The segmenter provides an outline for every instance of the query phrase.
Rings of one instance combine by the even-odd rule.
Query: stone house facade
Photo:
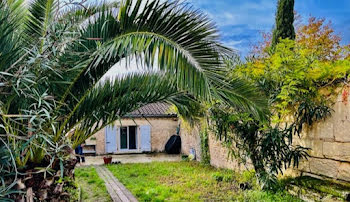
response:
[[[165,145],[171,136],[175,134],[178,126],[178,119],[176,114],[170,111],[170,105],[163,103],[153,103],[145,106],[131,113],[125,117],[104,128],[95,134],[86,141],[86,145],[84,148],[84,153],[100,155],[109,154],[135,153],[152,152],[163,152],[165,148]]]

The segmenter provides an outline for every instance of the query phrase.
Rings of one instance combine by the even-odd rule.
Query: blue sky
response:
[[[258,42],[261,38],[261,31],[268,31],[272,30],[274,23],[277,0],[188,0],[194,7],[199,9],[208,14],[211,19],[217,24],[221,33],[222,41],[227,45],[239,51],[242,56],[245,56],[249,51],[252,45]],[[343,37],[342,44],[350,44],[350,0],[295,0],[295,9],[302,17],[305,22],[310,16],[325,18],[332,21],[334,30]]]
[[[275,13],[277,5],[277,0],[181,0],[192,4],[194,8],[199,9],[207,14],[217,25],[219,29],[223,43],[228,46],[238,51],[242,57],[246,56],[249,52],[253,44],[255,44],[261,40],[261,31],[267,32],[272,30],[275,19]],[[332,21],[334,30],[343,37],[342,44],[350,44],[350,0],[295,0],[295,9],[302,17],[306,21],[311,16],[322,18]],[[120,62],[113,67],[106,75],[106,78],[131,72],[139,72],[140,70],[136,64],[130,65],[132,68],[126,69],[125,62]]]

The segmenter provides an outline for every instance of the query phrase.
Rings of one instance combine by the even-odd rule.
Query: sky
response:
[[[217,24],[222,40],[225,45],[235,49],[240,53],[242,57],[248,54],[251,49],[252,45],[260,41],[261,39],[261,32],[268,32],[272,30],[275,22],[275,15],[277,4],[277,0],[188,0],[195,8],[198,8],[207,14]],[[304,22],[311,16],[327,19],[326,21],[331,20],[336,33],[340,34],[343,37],[342,44],[350,44],[350,0],[295,0],[295,11],[300,14]]]
[[[275,20],[275,14],[277,6],[277,0],[181,0],[191,4],[195,9],[199,9],[208,15],[218,27],[223,44],[236,50],[242,58],[248,54],[252,46],[261,40],[261,32],[270,32],[273,28]],[[333,27],[336,33],[343,37],[342,44],[350,44],[350,0],[295,0],[295,11],[300,15],[305,23],[310,16],[320,18],[324,18],[328,21],[332,21]],[[141,71],[135,65],[131,65],[126,71],[124,60],[113,68],[107,73],[106,78],[126,73]]]

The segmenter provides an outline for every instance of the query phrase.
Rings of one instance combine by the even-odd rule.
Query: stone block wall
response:
[[[244,165],[239,163],[238,160],[233,159],[228,156],[228,154],[229,150],[223,146],[221,141],[216,138],[214,134],[210,134],[209,137],[209,143],[210,159],[211,165],[215,167],[222,168],[226,168],[241,171],[245,169]]]
[[[187,155],[188,155],[190,154],[190,150],[193,149],[196,151],[196,160],[200,161],[201,159],[201,147],[200,133],[199,126],[194,126],[192,127],[188,126],[184,126],[182,123],[181,126],[180,133],[182,145],[181,149],[181,153]]]
[[[332,116],[323,121],[316,123],[311,127],[306,129],[301,136],[301,139],[295,139],[301,145],[312,149],[309,153],[311,156],[308,161],[303,161],[298,169],[303,172],[318,175],[346,181],[350,181],[350,103],[342,97],[342,93],[340,93],[333,107]]]
[[[212,166],[219,168],[227,168],[237,170],[241,170],[245,169],[244,165],[237,163],[239,162],[228,157],[228,149],[222,146],[221,140],[217,140],[214,134],[209,134],[209,144],[210,162]],[[195,126],[190,128],[188,127],[182,127],[181,130],[182,148],[181,152],[186,155],[189,155],[190,151],[192,148],[196,150],[196,160],[199,161],[201,160],[201,146],[200,133],[199,126]]]

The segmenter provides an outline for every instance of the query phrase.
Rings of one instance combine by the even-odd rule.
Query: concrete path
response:
[[[110,155],[108,156],[112,156],[112,162],[114,162],[118,161],[122,163],[148,163],[156,161],[181,161],[181,156],[179,155],[171,155],[163,153],[157,153],[153,154],[128,154]],[[81,165],[76,165],[79,166],[102,165],[104,164],[103,157],[105,156],[87,156],[85,157],[86,161],[85,163]]]
[[[105,184],[108,191],[113,201],[114,202],[136,202],[138,201],[126,187],[118,181],[115,177],[106,167],[102,166],[95,166],[95,168],[97,172],[101,179],[105,181]]]

